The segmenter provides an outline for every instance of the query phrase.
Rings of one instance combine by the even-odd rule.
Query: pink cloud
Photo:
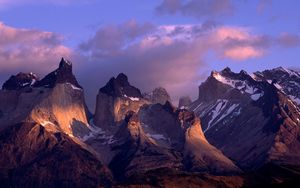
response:
[[[219,26],[214,23],[210,23],[185,25],[165,25],[157,26],[150,24],[140,24],[134,21],[116,25],[102,26],[95,34],[95,35],[80,45],[80,50],[84,56],[80,75],[83,85],[91,85],[91,87],[87,87],[87,93],[96,93],[98,88],[93,88],[96,85],[102,86],[112,75],[116,75],[120,72],[126,73],[134,84],[144,91],[149,91],[149,89],[159,86],[165,87],[172,95],[175,102],[179,97],[185,95],[195,94],[200,80],[202,80],[201,71],[208,69],[207,55],[212,52],[217,58],[240,62],[255,58],[259,58],[267,54],[268,50],[273,47],[285,47],[283,43],[290,44],[290,39],[296,37],[281,37],[281,41],[276,37],[266,35],[256,34],[249,28],[230,26]],[[95,77],[97,78],[97,82],[95,83]]]
[[[61,36],[51,32],[47,32],[33,29],[21,29],[8,26],[3,23],[0,23],[0,31],[1,35],[0,42],[0,73],[8,72],[13,73],[20,71],[36,71],[42,73],[44,73],[57,65],[57,61],[63,56],[67,57],[72,55],[72,50],[62,44],[63,39]]]
[[[255,58],[263,56],[264,54],[261,50],[257,49],[253,48],[255,47],[245,46],[247,47],[235,47],[228,49],[223,52],[223,56],[227,58],[233,59],[234,60],[243,61],[251,58]]]
[[[101,85],[112,76],[124,71],[134,83],[144,91],[160,86],[164,87],[172,94],[175,101],[181,96],[196,93],[199,82],[202,78],[200,72],[207,69],[206,55],[211,51],[218,55],[221,54],[221,58],[227,58],[240,61],[260,56],[254,44],[232,44],[236,41],[241,40],[248,42],[256,37],[247,30],[249,29],[234,27],[222,27],[210,26],[206,23],[197,25],[168,25],[145,27],[145,25],[135,23],[134,27],[130,27],[126,24],[104,26],[98,30],[94,36],[82,44],[80,49],[86,56],[86,61],[90,62],[91,66],[86,66],[86,62],[82,64],[82,69],[86,69],[81,75],[84,86],[93,83],[93,78],[97,77]],[[98,92],[90,87],[87,92]],[[236,52],[242,48],[242,55]],[[107,41],[111,44],[105,45]],[[134,35],[129,31],[134,31]],[[84,75],[90,75],[88,78]]]

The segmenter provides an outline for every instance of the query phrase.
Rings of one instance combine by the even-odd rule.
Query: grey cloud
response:
[[[234,11],[233,3],[229,0],[163,0],[163,2],[156,8],[156,12],[159,14],[169,14],[171,15],[179,13],[183,15],[188,16],[199,18],[208,18],[222,16],[232,14]]]
[[[295,34],[290,34],[286,33],[281,35],[277,38],[277,40],[276,41],[278,45],[285,47],[293,47],[300,46],[300,36]]]

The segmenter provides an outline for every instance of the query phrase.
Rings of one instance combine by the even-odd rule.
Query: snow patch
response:
[[[151,134],[147,133],[146,135],[149,137],[150,137],[157,140],[168,140],[161,134]]]
[[[36,83],[36,79],[32,79],[32,80],[30,84],[31,86],[35,84]]]
[[[228,79],[222,76],[222,75],[218,73],[214,73],[213,76],[214,78],[223,83],[229,85],[234,88],[235,88],[235,84],[233,80]]]
[[[105,134],[105,130],[104,132],[101,128],[94,126],[93,119],[90,121],[90,125],[88,125],[89,130],[90,128],[90,133],[86,135],[81,138],[82,141],[86,141],[92,138],[94,138],[102,134]]]
[[[293,101],[298,105],[300,105],[300,99],[294,96],[290,95],[289,96],[292,100]]]
[[[48,125],[54,125],[54,126],[56,125],[49,121],[44,121],[40,123],[43,127],[46,127]]]
[[[135,97],[129,97],[126,95],[123,96],[127,98],[128,98],[132,101],[139,101],[140,99],[141,98]]]
[[[218,120],[215,124],[216,124],[229,115],[240,105],[238,104],[234,104],[230,106],[226,111],[226,112],[223,113],[223,114]]]
[[[283,89],[282,86],[277,83],[274,84],[274,85],[277,89],[282,90]]]
[[[249,85],[246,81],[234,80],[227,78],[218,73],[214,73],[213,75],[216,79],[224,84],[231,86],[232,88],[236,88],[236,89],[240,90],[241,93],[245,93],[244,92],[255,96],[251,96],[252,99],[254,100],[258,100],[259,97],[263,96],[263,93],[258,91],[258,89],[254,87]],[[253,77],[256,75],[252,74]]]
[[[221,112],[226,106],[228,102],[228,100],[223,100],[219,99],[218,101],[217,99],[217,103],[211,113],[211,118],[209,122],[208,121],[208,125],[207,127],[204,131],[204,133],[207,131],[212,127],[212,123]]]
[[[70,83],[66,83],[72,87],[72,89],[77,90],[83,91],[82,90],[82,89],[73,85],[73,84]]]
[[[259,93],[251,95],[251,99],[255,101],[256,101],[261,97],[263,96],[263,93]]]
[[[257,76],[253,73],[250,74],[250,75],[253,80],[257,81]]]

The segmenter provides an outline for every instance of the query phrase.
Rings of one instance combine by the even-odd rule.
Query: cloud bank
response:
[[[218,26],[212,23],[207,23],[196,25],[168,25],[156,26],[149,24],[139,24],[134,21],[130,21],[119,25],[102,26],[95,34],[95,35],[80,45],[78,51],[84,55],[82,65],[80,69],[82,71],[79,77],[83,81],[83,85],[100,85],[97,89],[104,84],[112,75],[116,75],[120,72],[127,74],[132,82],[144,91],[160,86],[165,87],[171,94],[176,102],[180,96],[189,95],[195,97],[199,83],[203,78],[201,72],[207,69],[206,57],[208,53],[213,52],[215,56],[221,59],[230,59],[236,61],[245,60],[262,56],[263,52],[262,38],[243,28]],[[93,87],[87,87],[87,93],[97,93],[96,89],[88,89]]]
[[[103,25],[96,31],[92,37],[79,44],[77,49],[70,49],[63,45],[63,37],[55,33],[31,29],[24,29],[14,28],[1,23],[0,28],[1,37],[0,42],[0,78],[9,74],[15,74],[21,71],[32,71],[44,74],[56,68],[59,60],[62,56],[69,58],[73,61],[76,74],[81,84],[86,88],[88,106],[93,107],[97,90],[106,83],[109,78],[123,72],[128,75],[131,82],[145,92],[160,86],[165,87],[170,93],[174,101],[178,100],[180,96],[190,95],[192,97],[196,97],[198,85],[205,77],[210,68],[206,58],[211,55],[220,60],[226,59],[236,63],[264,56],[275,46],[283,48],[296,47],[300,45],[300,36],[286,33],[276,36],[263,35],[255,33],[252,29],[242,27],[218,25],[213,22],[205,22],[201,24],[173,25],[157,25],[149,23],[139,23],[133,20],[116,25]]]
[[[72,50],[63,45],[63,37],[55,33],[43,31],[32,29],[23,29],[15,28],[8,26],[3,23],[0,23],[0,32],[1,36],[0,41],[0,77],[4,78],[3,77],[4,73],[7,76],[7,74],[14,74],[20,71],[35,71],[40,73],[44,73],[50,69],[57,66],[57,61],[63,56],[70,57],[72,53]]]

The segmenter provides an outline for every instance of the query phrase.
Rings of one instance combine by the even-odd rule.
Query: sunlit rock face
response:
[[[88,124],[87,115],[85,109],[84,98],[82,89],[76,88],[69,83],[63,84],[58,84],[52,89],[47,91],[48,93],[47,98],[42,98],[40,102],[35,106],[31,112],[30,117],[35,121],[41,124],[46,124],[44,123],[50,122],[54,124],[60,128],[64,132],[70,135],[74,136],[82,137],[88,133]]]
[[[0,132],[0,181],[2,187],[97,187],[110,186],[112,181],[112,176],[108,168],[103,165],[96,155],[91,151],[75,142],[72,138],[58,130],[54,130],[52,125],[41,125],[34,122],[24,122],[15,124],[8,127]]]
[[[92,131],[92,127],[88,124],[87,111],[84,99],[84,93],[72,72],[72,64],[63,58],[60,63],[59,68],[47,75],[42,80],[38,80],[33,73],[27,74],[19,74],[5,82],[0,92],[0,182],[5,187],[97,187],[110,186],[112,181],[112,176],[109,169],[103,164],[101,156],[83,142],[85,137],[89,135]]]
[[[3,85],[3,90],[0,91],[0,109],[3,115],[0,119],[2,126],[8,125],[24,121],[34,121],[42,125],[50,123],[51,124],[68,135],[82,137],[89,131],[88,126],[87,111],[84,99],[84,94],[83,90],[76,80],[72,72],[72,63],[62,58],[59,68],[49,74],[41,80],[37,80],[35,74],[31,73],[30,74],[12,77]],[[23,79],[24,76],[27,79]]]
[[[111,78],[107,84],[102,88],[99,91],[97,98],[96,108],[94,120],[95,125],[102,128],[108,129],[111,127],[120,123],[120,121],[124,119],[127,112],[131,111],[138,112],[141,106],[150,102],[144,99],[139,89],[134,87],[129,84],[127,76],[122,73],[115,78]]]
[[[161,146],[173,149],[182,153],[182,158],[185,169],[187,171],[207,172],[219,174],[234,173],[240,172],[239,168],[219,150],[210,144],[206,139],[202,131],[200,120],[193,112],[183,109],[174,108],[168,101],[165,105],[156,104],[143,107],[139,114],[144,132]]]
[[[183,166],[181,162],[182,158],[180,153],[170,149],[160,146],[157,142],[144,132],[143,127],[141,126],[139,118],[137,114],[131,111],[126,114],[127,115],[119,129],[114,136],[116,143],[112,144],[112,148],[116,153],[111,162],[109,166],[112,170],[117,178],[124,178],[129,177],[133,175],[140,174],[144,174],[150,171],[161,169],[178,170],[182,170]]]
[[[187,167],[190,171],[201,172],[209,171],[209,172],[218,174],[218,173],[222,174],[226,173],[231,174],[237,173],[240,171],[238,167],[219,150],[212,145],[208,143],[202,131],[200,122],[199,118],[195,118],[190,124],[185,131],[185,141],[184,150],[185,160]]]

